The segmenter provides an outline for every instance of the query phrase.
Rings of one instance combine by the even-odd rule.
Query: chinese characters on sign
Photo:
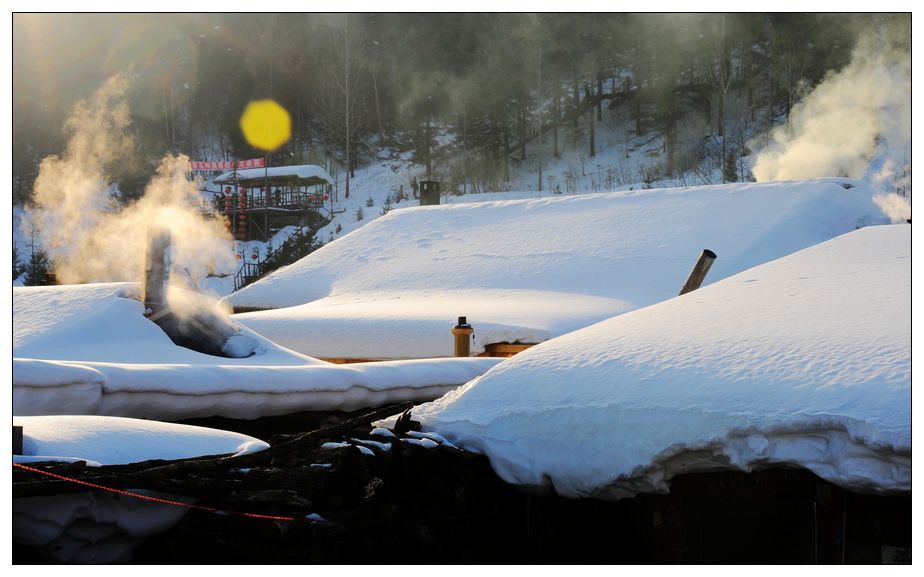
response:
[[[231,170],[232,169],[261,168],[265,166],[263,157],[254,159],[233,161],[191,161],[191,170],[196,171]]]

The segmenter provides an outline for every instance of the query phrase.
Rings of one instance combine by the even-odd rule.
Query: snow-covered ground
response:
[[[443,356],[451,352],[449,330],[462,315],[474,326],[475,353],[491,342],[539,342],[677,295],[701,249],[711,249],[719,255],[706,280],[707,284],[860,227],[887,221],[866,182],[830,178],[782,183],[721,185],[409,208],[394,211],[226,298],[235,307],[277,309],[234,315],[236,320],[282,345],[311,356],[395,359]]]
[[[21,415],[88,414],[172,420],[215,415],[239,418],[252,418],[308,410],[350,410],[398,401],[432,399],[497,365],[500,359],[450,358],[368,364],[334,365],[285,349],[243,327],[235,338],[248,341],[255,353],[245,358],[226,358],[203,354],[175,345],[161,329],[143,316],[144,305],[137,299],[138,285],[133,283],[96,284],[14,288],[13,298],[13,414]]]
[[[844,488],[869,492],[911,492],[911,226],[870,226],[743,272],[693,292],[600,323],[533,347],[440,399],[412,410],[425,431],[437,432],[464,449],[486,454],[499,475],[511,484],[552,487],[566,497],[620,498],[651,491],[667,491],[670,478],[681,473],[727,469],[750,470],[779,465],[803,467]]]

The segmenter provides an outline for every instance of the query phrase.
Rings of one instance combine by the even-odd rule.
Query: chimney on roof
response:
[[[708,249],[704,249],[696,262],[679,294],[682,295],[695,290],[699,288],[717,257],[715,253]]]
[[[144,292],[142,298],[146,309],[150,310],[152,315],[156,315],[166,309],[166,285],[168,274],[166,262],[166,253],[171,243],[171,236],[169,231],[165,229],[155,229],[149,233],[149,237],[144,279],[142,284]]]

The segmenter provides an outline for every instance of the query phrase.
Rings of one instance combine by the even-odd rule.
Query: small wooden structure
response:
[[[287,166],[235,170],[221,175],[213,181],[222,188],[217,191],[211,191],[213,205],[217,213],[223,215],[228,221],[230,230],[241,240],[268,239],[276,231],[288,225],[317,227],[334,213],[332,197],[333,178],[321,167],[313,165]]]
[[[440,182],[431,180],[423,180],[419,182],[420,190],[420,206],[436,205],[440,205]]]
[[[511,357],[539,343],[524,343],[516,342],[512,343],[504,342],[485,344],[485,351],[477,355],[479,357],[501,357],[506,358]]]
[[[357,363],[380,362],[386,361],[391,359],[364,358],[342,357],[315,357],[319,360],[335,364],[353,364]]]

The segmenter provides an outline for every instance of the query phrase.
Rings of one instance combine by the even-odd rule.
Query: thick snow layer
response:
[[[14,414],[26,415],[57,414],[99,414],[103,388],[106,382],[105,376],[94,368],[58,362],[29,359],[13,359],[13,402]]]
[[[911,310],[911,226],[869,226],[731,277],[688,294],[596,324],[529,349],[441,399],[414,409],[414,419],[465,449],[487,454],[499,475],[513,484],[554,487],[562,495],[619,498],[642,492],[667,490],[667,480],[683,472],[789,465],[804,467],[840,486],[863,492],[911,491]]]
[[[17,415],[95,414],[156,419],[179,419],[217,415],[235,418],[254,418],[305,410],[351,410],[399,401],[432,399],[488,370],[502,359],[451,358],[336,366],[283,348],[244,328],[241,337],[257,344],[255,354],[246,358],[215,357],[176,346],[159,327],[143,316],[143,304],[129,297],[138,291],[133,283],[112,284],[14,288],[13,325],[13,413]]]
[[[270,446],[261,440],[239,433],[194,426],[117,417],[72,415],[56,416],[14,417],[12,424],[23,427],[23,456],[31,457],[51,456],[87,459],[105,465],[125,464],[156,459],[172,460],[199,456],[248,453],[266,449]]]
[[[450,326],[463,314],[475,328],[475,352],[492,342],[538,342],[676,295],[703,248],[718,253],[706,284],[884,218],[867,183],[840,179],[818,179],[784,183],[723,185],[398,209],[226,298],[235,308],[282,309],[234,315],[242,324],[293,350],[319,357],[403,358],[447,355],[451,350]]]
[[[333,183],[334,179],[321,166],[311,165],[297,165],[289,166],[244,169],[233,172],[227,172],[215,178],[214,182],[218,184],[234,184],[239,181],[260,181],[267,177],[273,178],[294,176],[301,180],[307,180],[311,181],[322,180],[328,183]]]
[[[212,416],[249,419],[307,410],[354,410],[397,402],[433,399],[485,372],[503,360],[498,358],[446,358],[345,365],[266,366],[142,364],[125,364],[90,362],[47,363],[30,359],[13,359],[13,413],[17,415],[40,415],[68,413],[95,414],[170,420]],[[73,370],[57,372],[61,380],[38,388],[30,383],[38,375],[47,375],[48,364],[57,369],[59,364]],[[91,376],[97,380],[87,381],[74,380]]]
[[[28,359],[13,359],[13,413],[17,415],[41,415],[69,413],[107,415],[168,420],[213,416],[249,419],[307,410],[354,410],[395,402],[431,400],[482,374],[503,360],[498,358],[445,358],[345,365],[313,364],[294,366],[246,366],[216,363],[211,365],[168,364],[126,364],[85,361],[52,363]],[[44,387],[31,384],[40,378],[48,378]],[[49,378],[53,373],[59,381]]]

